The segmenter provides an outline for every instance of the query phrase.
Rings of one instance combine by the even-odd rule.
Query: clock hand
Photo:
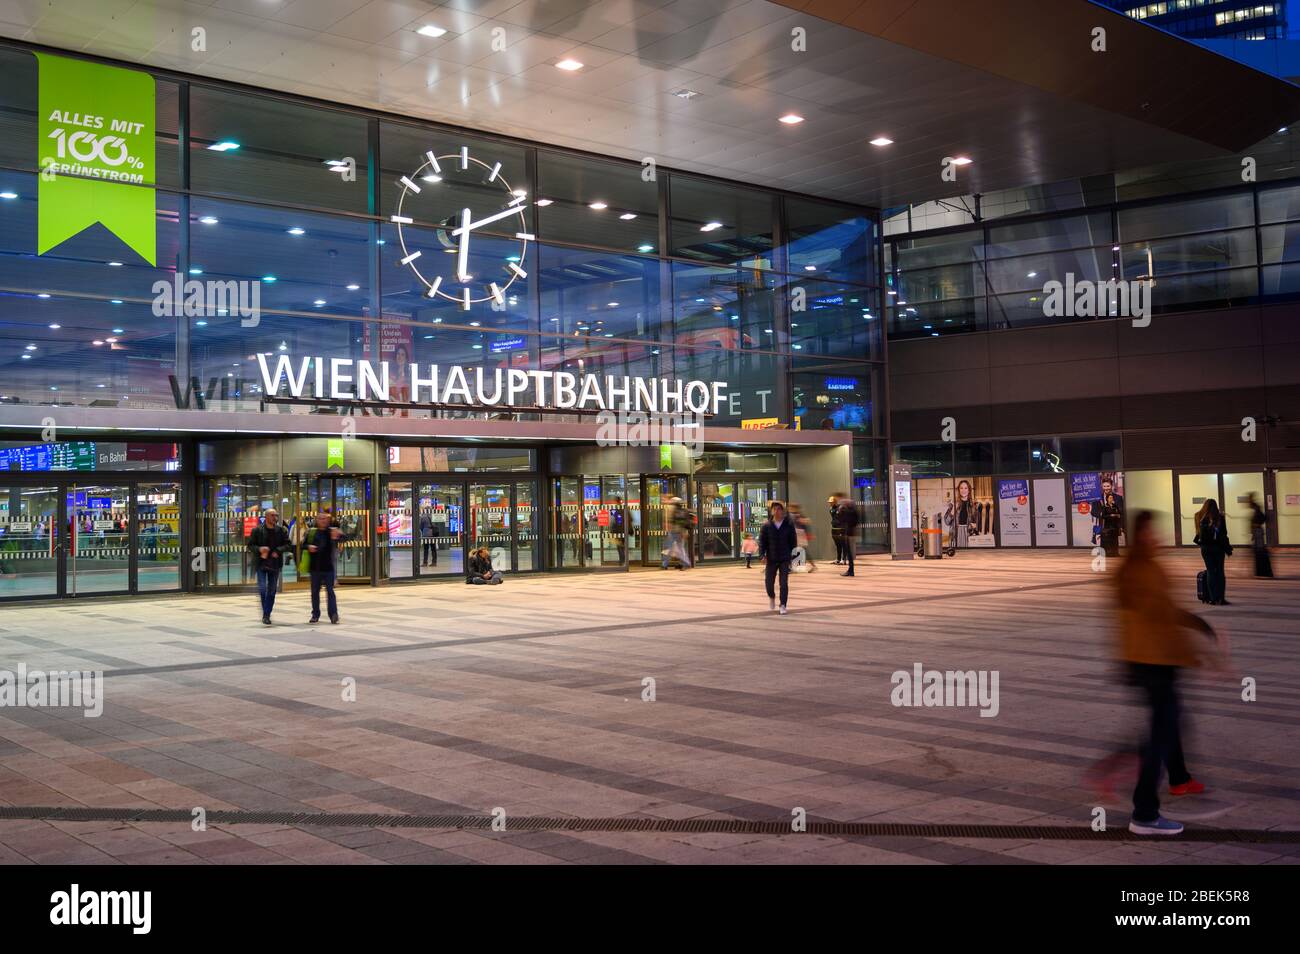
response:
[[[469,208],[463,208],[462,213],[462,223],[461,228],[452,232],[453,235],[460,235],[458,255],[457,276],[462,283],[470,280],[467,268],[468,258],[468,247],[470,231],[470,220],[471,212]]]
[[[452,231],[453,236],[459,235],[466,231],[477,229],[487,224],[507,217],[511,215],[520,213],[522,210],[516,205],[512,204],[512,206],[476,222],[463,223],[461,227]]]

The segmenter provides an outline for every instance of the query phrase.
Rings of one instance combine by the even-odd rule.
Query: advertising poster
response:
[[[950,527],[958,548],[995,547],[994,528],[994,507],[993,478],[986,477],[959,477],[955,479],[952,502],[945,510],[945,530]]]
[[[1119,545],[1125,545],[1123,529],[1125,515],[1122,472],[1087,472],[1070,474],[1071,494],[1071,520],[1074,547],[1094,547],[1101,544],[1103,513],[1109,513],[1113,522],[1120,530]]]
[[[1031,515],[1029,482],[1025,479],[1006,479],[998,481],[999,523],[999,536],[1001,545],[1005,547],[1026,547],[1032,544],[1030,528]]]
[[[1068,545],[1067,526],[1067,511],[1064,478],[1038,478],[1033,481],[1032,494],[1035,540],[1038,547],[1063,547]]]

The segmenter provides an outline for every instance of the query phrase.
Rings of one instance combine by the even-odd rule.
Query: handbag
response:
[[[311,554],[307,548],[314,537],[316,530],[312,529],[304,536],[298,561],[298,569],[299,577],[308,575],[310,571],[310,562]]]

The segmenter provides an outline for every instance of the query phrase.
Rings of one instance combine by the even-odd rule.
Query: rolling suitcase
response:
[[[1206,571],[1202,570],[1197,573],[1196,578],[1196,594],[1199,601],[1204,603],[1209,601]]]

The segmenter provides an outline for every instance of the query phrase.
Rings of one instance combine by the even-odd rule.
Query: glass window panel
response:
[[[953,472],[953,443],[934,443],[932,444],[909,444],[897,445],[894,450],[894,457],[899,463],[911,463],[914,476],[950,476]]]
[[[1122,271],[1127,279],[1153,274],[1157,276],[1213,269],[1252,266],[1256,263],[1255,232],[1253,228],[1229,232],[1223,232],[1126,244],[1121,251]]]
[[[1261,278],[1262,286],[1260,290],[1261,295],[1272,296],[1293,295],[1300,292],[1300,263],[1265,266],[1261,271]]]
[[[878,360],[881,353],[881,325],[877,303],[878,290],[796,278],[778,282],[778,287],[790,305],[789,322],[790,348],[796,352]],[[803,304],[802,310],[794,310],[800,299]]]
[[[844,430],[867,435],[875,434],[884,425],[877,419],[876,410],[878,406],[879,366],[845,363],[818,363],[797,357],[794,361],[796,370],[791,374],[791,388],[795,416],[800,418],[800,430]]]
[[[1258,270],[1251,267],[1159,279],[1153,294],[1153,306],[1156,311],[1191,307],[1197,305],[1243,303],[1258,294]]]
[[[539,283],[542,331],[581,336],[658,339],[661,332],[660,297],[660,261],[606,252],[571,249],[543,245],[539,252]]]
[[[401,446],[394,445],[389,447],[389,469],[396,472],[462,472],[485,471],[515,471],[528,472],[536,469],[536,451],[524,448],[454,447]]]
[[[672,268],[674,303],[675,338],[678,344],[739,350],[771,347],[777,334],[777,278],[749,270],[673,263]]]
[[[1260,253],[1261,263],[1266,265],[1300,260],[1300,223],[1264,226],[1260,228]]]
[[[719,413],[707,422],[712,426],[739,426],[742,421],[752,419],[776,418],[786,425],[790,423],[781,396],[786,359],[778,355],[753,351],[740,351],[705,347],[691,348],[679,347],[672,350],[672,377],[725,382]]]
[[[671,219],[671,255],[723,265],[740,265],[754,269],[773,269],[773,235],[776,198],[773,194],[674,174],[669,179]]]
[[[1022,290],[1041,290],[1047,282],[1055,280],[1065,283],[1067,275],[1073,274],[1074,280],[1109,281],[1113,273],[1113,253],[1109,244],[1095,249],[1081,249],[1016,258],[987,261],[986,266],[991,290],[998,293]]]
[[[875,223],[864,211],[850,207],[790,197],[785,198],[786,225],[789,238],[787,251],[789,272],[858,283],[875,283]]]
[[[1122,469],[1121,442],[1119,436],[1105,436],[1101,437],[1062,438],[1060,442],[1061,455],[1066,470],[1111,470]]]
[[[980,261],[983,257],[983,232],[979,230],[968,230],[939,236],[915,238],[894,242],[893,261],[894,268],[903,272],[940,265]]]
[[[195,191],[363,213],[368,212],[367,119],[331,109],[195,85],[190,92],[190,139],[191,187]],[[354,160],[355,178],[343,172],[330,161]]]
[[[1242,194],[1172,202],[1118,210],[1119,240],[1124,243],[1153,237],[1237,228],[1254,225],[1253,197],[1248,193]]]
[[[517,214],[503,217],[472,232],[471,251],[478,235],[513,236],[522,229],[531,235],[536,230],[531,185],[527,178],[526,149],[511,144],[466,136],[447,130],[385,122],[380,122],[380,153],[382,165],[380,187],[381,213],[386,220],[397,211],[399,199],[406,190],[401,214],[413,218],[418,225],[441,225],[448,231],[458,227],[464,209],[471,209],[471,221],[478,221],[505,209],[519,192],[529,197],[517,207],[524,209],[523,224]],[[432,151],[440,163],[437,173],[428,165],[427,152]],[[421,190],[413,193],[400,181],[405,175]],[[463,169],[460,158],[463,147],[469,158]],[[448,234],[447,241],[459,242]]]
[[[893,305],[889,310],[889,326],[888,333],[891,338],[909,338],[981,330],[987,328],[986,303],[983,297],[934,302],[922,302],[917,304]]]
[[[1023,440],[997,441],[997,473],[1010,474],[1026,473],[1030,470],[1028,441]]]
[[[1037,221],[999,226],[989,229],[987,255],[989,259],[1029,255],[1112,244],[1110,214],[1093,214],[1089,215],[1042,219]]]
[[[643,180],[640,164],[616,163],[542,151],[538,157],[538,227],[540,235],[548,240],[649,254],[656,252],[658,243],[658,182]]]
[[[996,473],[994,442],[964,442],[954,444],[954,454],[955,466],[958,473],[974,475],[982,475]]]
[[[1292,221],[1300,219],[1300,185],[1288,185],[1288,186],[1260,189],[1258,197],[1259,220],[1260,224]]]
[[[901,271],[897,274],[893,289],[897,294],[889,297],[899,299],[894,304],[903,304],[936,301],[983,295],[985,291],[985,267],[983,262],[973,262],[909,271]]]

